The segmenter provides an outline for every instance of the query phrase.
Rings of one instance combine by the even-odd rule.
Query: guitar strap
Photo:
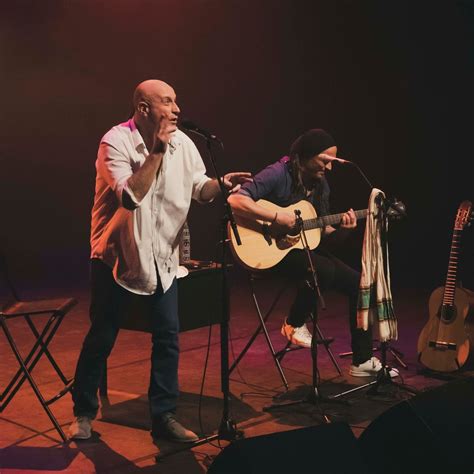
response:
[[[357,321],[358,327],[367,330],[370,324],[378,324],[380,339],[383,342],[398,338],[397,321],[394,313],[390,282],[390,274],[387,248],[382,248],[381,237],[382,232],[389,229],[382,229],[382,225],[387,225],[385,219],[379,219],[375,216],[377,212],[376,198],[380,195],[385,196],[381,190],[374,188],[369,198],[367,218],[362,251],[362,268],[358,298]],[[386,267],[386,276],[384,269],[384,251],[387,256]]]

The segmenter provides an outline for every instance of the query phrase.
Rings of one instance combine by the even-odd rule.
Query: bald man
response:
[[[161,80],[147,80],[138,85],[133,96],[134,115],[131,119],[112,128],[101,140],[96,163],[96,184],[91,226],[91,326],[85,338],[76,369],[75,380],[72,393],[75,419],[69,430],[69,437],[75,439],[87,439],[91,437],[92,421],[96,416],[99,407],[97,394],[105,363],[118,334],[120,323],[120,308],[125,307],[132,294],[152,300],[152,346],[149,394],[153,438],[163,437],[178,442],[192,442],[198,439],[197,435],[180,424],[175,416],[178,393],[178,325],[176,276],[178,264],[178,244],[192,198],[202,203],[210,202],[219,192],[218,181],[206,176],[203,161],[193,142],[176,127],[180,111],[173,88]],[[224,176],[224,183],[228,189],[235,189],[249,179],[250,173],[230,173]]]

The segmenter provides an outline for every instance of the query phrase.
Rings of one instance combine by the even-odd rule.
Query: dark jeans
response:
[[[132,294],[116,283],[109,267],[96,258],[91,263],[91,301],[90,310],[91,326],[85,338],[77,365],[72,393],[74,405],[74,415],[95,418],[98,410],[98,388],[104,372],[105,363],[115,343],[123,313],[122,309],[128,306]],[[178,360],[179,356],[178,335],[179,329],[177,291],[177,283],[175,278],[171,287],[164,294],[161,285],[153,296],[137,296],[149,300],[152,336],[151,372],[148,396],[150,405],[151,416],[155,417],[165,412],[175,412],[178,395]]]
[[[321,290],[333,289],[347,296],[349,305],[348,309],[352,351],[353,351],[353,364],[361,364],[372,357],[372,330],[365,331],[357,328],[357,303],[360,274],[328,252],[319,249],[312,252],[313,260],[316,271],[318,283]],[[309,264],[305,251],[294,249],[273,269],[278,273],[297,281],[297,295],[291,307],[287,321],[291,326],[298,327],[303,325],[308,316],[315,311],[316,298],[314,290],[306,284],[306,280],[312,283],[312,275],[308,272]]]

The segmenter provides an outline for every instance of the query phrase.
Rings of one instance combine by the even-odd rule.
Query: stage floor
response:
[[[20,472],[121,473],[144,472],[177,473],[205,473],[210,459],[220,451],[217,441],[175,453],[156,464],[155,456],[159,451],[166,453],[175,450],[176,445],[164,442],[154,445],[149,433],[149,417],[146,397],[149,375],[150,336],[145,333],[122,330],[109,361],[109,400],[103,404],[100,414],[94,425],[92,440],[63,444],[27,382],[0,416],[0,471],[4,474]],[[289,384],[289,391],[285,391],[263,336],[260,335],[230,378],[230,417],[246,437],[250,437],[321,424],[321,411],[336,420],[347,421],[357,437],[380,414],[409,395],[405,391],[391,392],[379,397],[368,396],[366,388],[343,398],[351,405],[322,404],[316,407],[306,404],[265,412],[263,408],[274,402],[274,396],[281,394],[281,400],[296,400],[306,397],[311,387],[311,359],[309,349],[288,353],[282,362]],[[215,433],[221,423],[223,406],[221,391],[219,326],[213,326],[210,341],[208,365],[201,399],[200,394],[210,330],[206,327],[181,333],[180,383],[181,393],[178,415],[183,424],[198,432]],[[449,378],[435,378],[420,371],[416,356],[416,345],[419,333],[428,319],[427,303],[430,291],[407,288],[394,290],[395,308],[399,323],[399,340],[392,345],[401,352],[408,369],[401,368],[389,353],[388,362],[399,369],[405,383],[419,391],[448,382]],[[340,377],[324,349],[320,346],[318,362],[321,376],[320,394],[333,395],[371,380],[348,376],[350,358],[339,358],[338,353],[350,351],[346,300],[332,292],[325,295],[327,309],[319,313],[320,326],[324,334],[335,338],[332,349],[344,374]],[[72,377],[82,341],[88,327],[88,290],[84,288],[54,288],[24,292],[24,297],[74,296],[80,302],[66,317],[50,347],[65,374]],[[231,310],[229,355],[231,362],[244,346],[256,327],[257,321],[247,284],[242,274],[231,272]],[[282,299],[267,324],[276,349],[284,348],[285,342],[280,335],[280,328],[293,294],[290,290]],[[34,370],[35,379],[46,396],[55,394],[60,388],[56,375],[47,361],[43,360]],[[2,367],[0,374],[0,387],[2,391],[17,369],[17,363],[3,335],[0,340]],[[65,430],[73,418],[70,394],[51,406],[52,410]],[[27,351],[33,342],[24,321],[16,320],[10,326],[23,352]],[[273,290],[268,282],[260,282],[263,304],[268,304]],[[471,376],[474,372],[466,367],[453,377]],[[200,298],[213,298],[211,290]]]

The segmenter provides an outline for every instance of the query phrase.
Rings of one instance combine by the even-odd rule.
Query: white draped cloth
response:
[[[390,282],[390,276],[388,256],[388,249],[382,247],[381,238],[382,232],[388,232],[388,224],[386,219],[380,219],[380,214],[377,207],[377,197],[385,198],[385,194],[381,190],[374,188],[371,193],[369,198],[368,211],[362,251],[362,267],[358,298],[357,321],[357,327],[367,330],[370,324],[378,324],[380,342],[384,342],[398,338],[397,321],[394,313]],[[384,271],[384,250],[386,254],[386,275]]]

